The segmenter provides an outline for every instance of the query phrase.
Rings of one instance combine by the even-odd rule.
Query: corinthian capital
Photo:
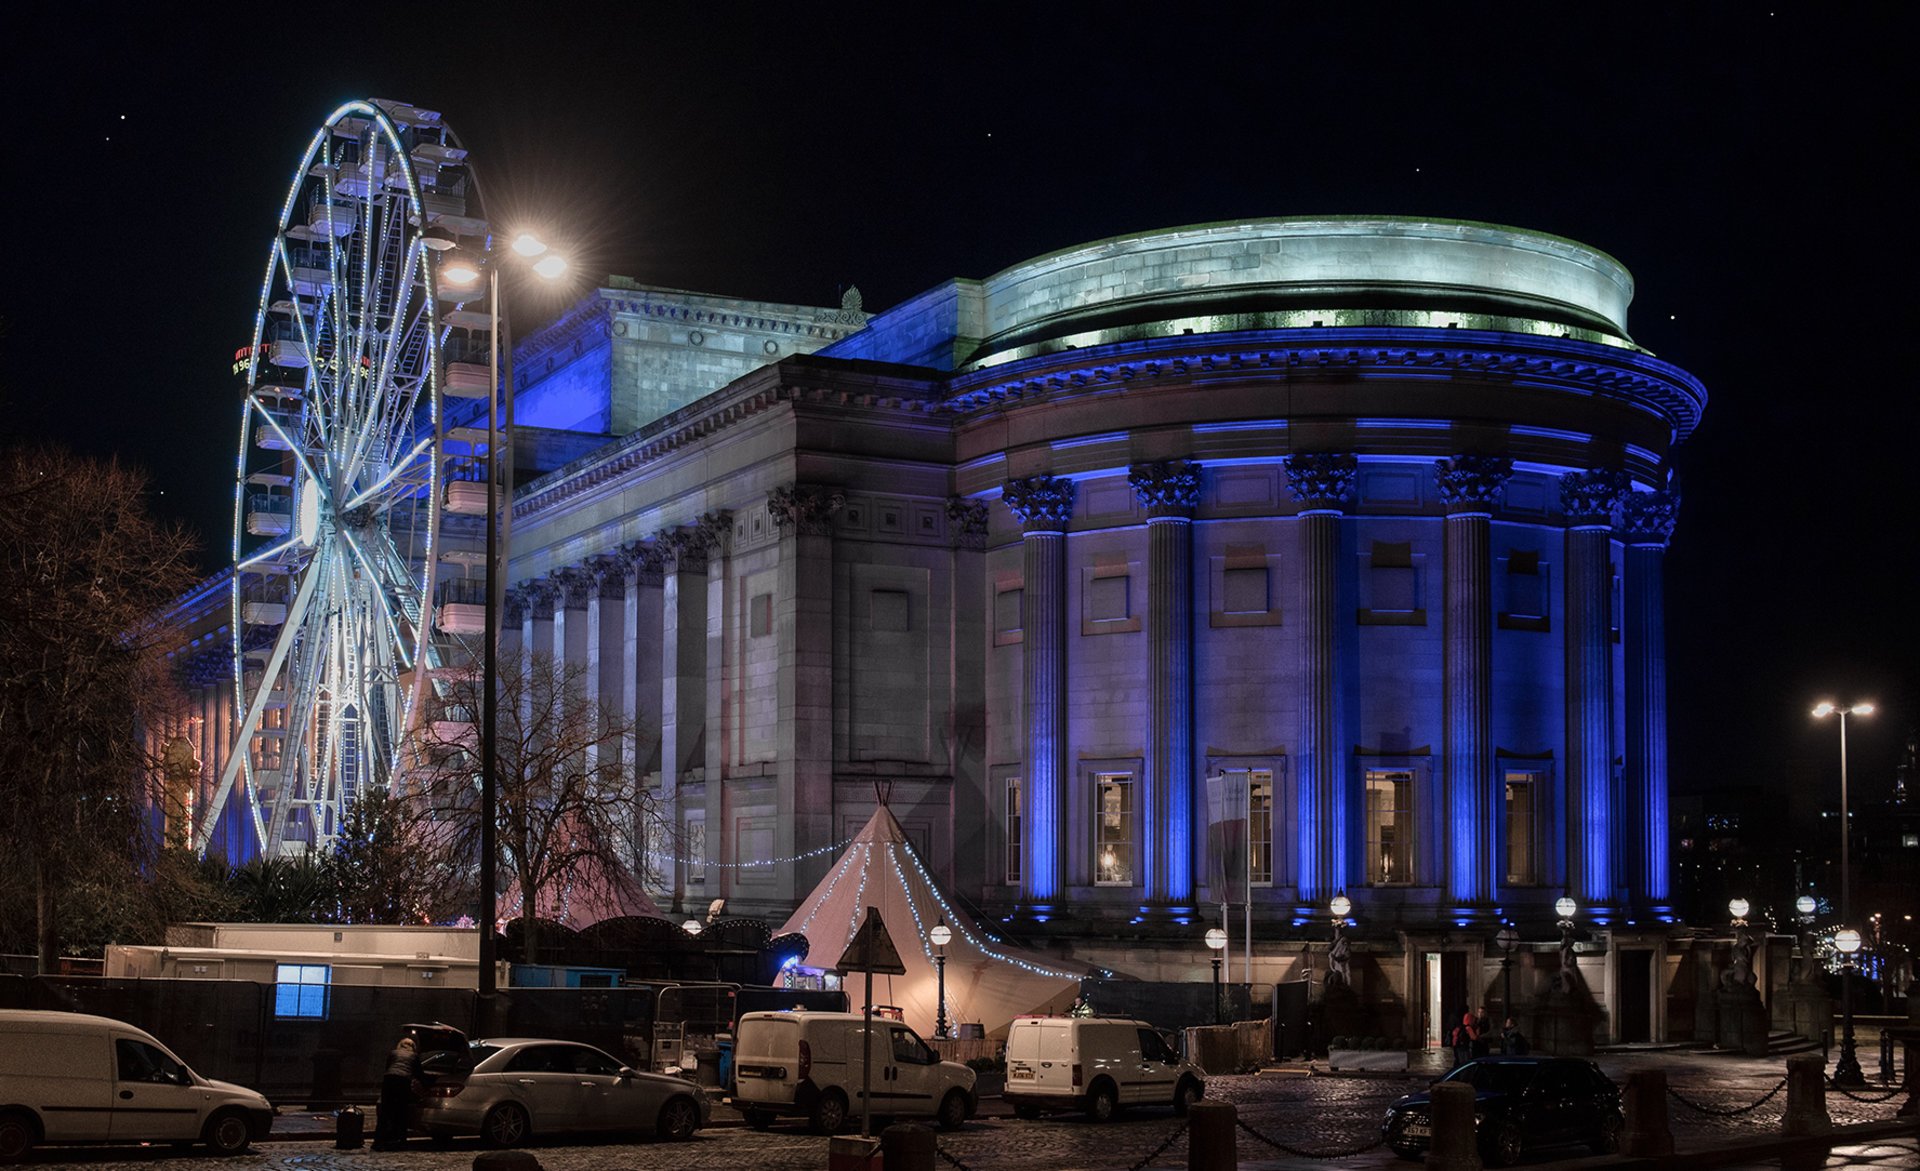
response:
[[[536,578],[523,583],[521,587],[525,601],[523,615],[528,615],[538,618],[551,618],[555,604],[560,596],[560,589],[553,580],[546,578]]]
[[[845,495],[837,489],[813,485],[796,484],[775,489],[769,496],[768,511],[776,526],[785,534],[791,532],[797,535],[828,535],[831,531],[831,517],[845,506]]]
[[[598,588],[591,571],[583,567],[568,567],[554,572],[552,579],[556,588],[557,603],[568,608],[584,608]]]
[[[945,511],[950,523],[949,532],[956,547],[965,548],[984,548],[988,529],[988,509],[985,502],[952,495],[946,500]]]
[[[1440,496],[1449,513],[1489,511],[1498,503],[1506,483],[1512,474],[1512,460],[1502,456],[1465,454],[1436,461]]]
[[[1200,464],[1187,460],[1166,460],[1135,465],[1130,469],[1128,479],[1141,506],[1147,510],[1149,517],[1190,517],[1198,502],[1200,491]]]
[[[1680,495],[1677,487],[1649,492],[1631,492],[1621,501],[1622,533],[1628,544],[1640,546],[1666,546],[1676,524]]]
[[[1622,471],[1589,470],[1564,474],[1560,479],[1560,500],[1569,523],[1575,525],[1604,525],[1609,523],[1613,512],[1630,488],[1630,478]]]
[[[1290,492],[1306,509],[1326,511],[1343,509],[1351,497],[1357,476],[1357,457],[1351,454],[1302,454],[1288,456],[1283,462]]]
[[[1071,518],[1075,489],[1074,482],[1065,478],[1040,475],[1008,480],[1003,489],[1003,498],[1009,509],[1027,532],[1062,532]]]
[[[531,611],[531,600],[525,583],[520,583],[506,588],[504,592],[505,620],[508,624],[519,625]]]

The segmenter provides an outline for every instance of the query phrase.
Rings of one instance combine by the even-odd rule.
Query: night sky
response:
[[[119,456],[152,470],[160,511],[202,532],[211,569],[227,549],[239,400],[230,355],[246,342],[280,200],[307,138],[339,101],[375,95],[440,110],[474,151],[496,214],[547,224],[586,273],[757,299],[832,306],[849,283],[878,311],[953,275],[977,277],[1057,248],[1138,230],[1276,214],[1382,213],[1478,219],[1563,234],[1610,252],[1635,273],[1634,339],[1703,378],[1711,396],[1704,425],[1676,457],[1686,501],[1669,561],[1670,712],[1677,791],[1747,784],[1838,792],[1838,732],[1806,714],[1817,698],[1876,700],[1882,713],[1852,726],[1855,800],[1884,799],[1908,729],[1920,723],[1920,599],[1916,599],[1915,258],[1912,165],[1920,107],[1899,6],[1597,5],[1296,6],[1064,4],[1017,5],[714,4],[249,6],[223,18],[169,15],[190,6],[68,3],[6,18],[0,61],[8,108],[0,296],[0,433]]]

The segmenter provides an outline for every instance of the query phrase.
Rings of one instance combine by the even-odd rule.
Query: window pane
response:
[[[277,1017],[324,1019],[327,1014],[327,988],[331,969],[326,965],[276,964],[275,1013]]]
[[[1104,885],[1129,885],[1134,881],[1131,797],[1131,777],[1126,774],[1100,774],[1096,779],[1095,791],[1096,803],[1096,883]]]
[[[1256,884],[1271,884],[1273,877],[1273,793],[1272,774],[1270,770],[1256,770],[1249,773],[1249,837],[1251,881]]]
[[[1412,855],[1414,826],[1411,771],[1368,771],[1365,781],[1368,854],[1368,880],[1372,885],[1405,884],[1413,881]]]
[[[1505,774],[1506,846],[1506,882],[1510,885],[1532,885],[1538,883],[1536,839],[1537,833],[1536,805],[1538,790],[1536,773],[1522,771],[1510,771]]]

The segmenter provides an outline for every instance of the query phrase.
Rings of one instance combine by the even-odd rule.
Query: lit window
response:
[[[1256,885],[1271,885],[1273,878],[1273,783],[1271,770],[1254,770],[1249,773],[1248,812],[1250,882]]]
[[[278,964],[276,968],[275,1013],[277,1018],[325,1019],[327,1015],[327,999],[330,971],[329,965]]]
[[[1018,884],[1022,879],[1022,852],[1023,848],[1022,823],[1021,778],[1009,776],[1006,783],[1005,808],[1005,830],[1006,852],[1005,880],[1009,884]]]
[[[1369,770],[1365,775],[1368,882],[1373,885],[1409,884],[1413,881],[1412,854],[1414,833],[1413,773],[1406,770]]]
[[[1902,846],[1905,848],[1920,848],[1920,833],[1904,833],[1902,836]]]
[[[1504,773],[1505,799],[1505,883],[1520,887],[1539,883],[1537,829],[1538,801],[1541,792],[1540,775],[1534,771],[1510,770]]]
[[[1131,885],[1134,880],[1131,793],[1131,777],[1127,774],[1098,774],[1095,781],[1096,817],[1096,885]]]

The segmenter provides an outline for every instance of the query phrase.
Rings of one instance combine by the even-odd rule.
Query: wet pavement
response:
[[[1323,1066],[1210,1079],[1207,1097],[1234,1103],[1245,1126],[1238,1137],[1241,1166],[1248,1170],[1336,1165],[1345,1168],[1412,1168],[1377,1144],[1385,1108],[1395,1097],[1424,1087],[1434,1069],[1389,1078],[1329,1075]],[[939,1138],[944,1167],[984,1171],[1061,1171],[1186,1166],[1187,1150],[1180,1122],[1168,1108],[1135,1108],[1105,1127],[1071,1114],[1032,1121],[1014,1120],[997,1098],[982,1101],[982,1117]],[[1698,1149],[1777,1134],[1785,1104],[1784,1091],[1738,1115],[1723,1114],[1758,1102],[1784,1078],[1784,1062],[1685,1052],[1602,1054],[1597,1062],[1617,1082],[1638,1069],[1665,1069],[1671,1089],[1670,1118],[1679,1150]],[[276,1123],[276,1139],[230,1160],[176,1155],[169,1148],[37,1150],[34,1161],[112,1170],[163,1164],[168,1171],[294,1171],[337,1168],[346,1171],[466,1171],[481,1146],[473,1139],[438,1147],[418,1138],[402,1151],[334,1150],[330,1115],[284,1114]],[[761,1133],[743,1127],[733,1110],[718,1108],[712,1126],[682,1145],[630,1139],[535,1144],[533,1151],[548,1171],[746,1171],[821,1171],[827,1166],[826,1139],[812,1135],[796,1120]],[[1827,1166],[1883,1169],[1920,1167],[1920,1144],[1911,1138],[1837,1151]],[[1830,1090],[1827,1106],[1835,1124],[1891,1120],[1901,1100],[1854,1100]],[[1530,1163],[1586,1156],[1582,1148],[1561,1148],[1525,1160]],[[1884,1088],[1858,1091],[1861,1099],[1886,1098]]]

